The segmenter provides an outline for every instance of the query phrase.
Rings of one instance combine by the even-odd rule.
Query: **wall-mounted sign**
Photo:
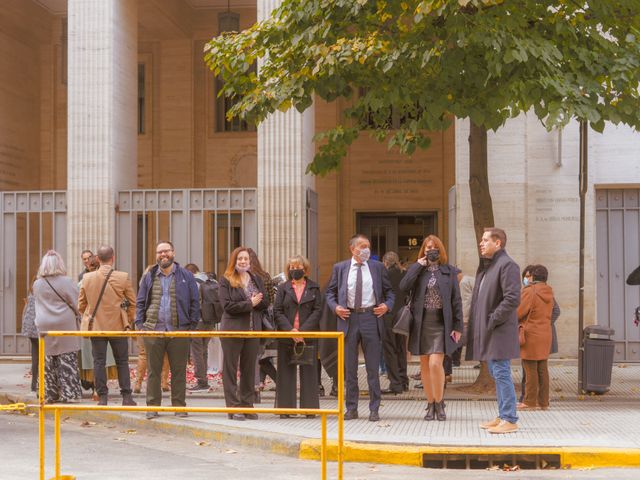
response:
[[[411,236],[398,236],[398,243],[399,247],[403,247],[416,248],[420,247],[423,241],[424,236],[418,236],[415,235]]]

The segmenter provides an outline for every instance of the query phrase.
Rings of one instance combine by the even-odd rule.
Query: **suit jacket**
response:
[[[307,278],[305,288],[299,303],[291,281],[284,282],[278,286],[277,292],[274,304],[274,315],[278,330],[283,331],[292,331],[294,321],[297,311],[299,314],[299,331],[319,331],[319,325],[322,308],[322,295],[318,285]],[[278,339],[286,343],[291,342],[291,339]],[[306,339],[305,343],[312,343],[310,339]]]
[[[128,324],[132,325],[136,311],[136,298],[128,274],[124,272],[113,270],[95,315],[93,330],[100,331],[124,331],[123,319],[121,315],[121,304],[125,298],[130,302],[127,310]],[[107,275],[112,269],[112,265],[101,265],[99,269],[93,272],[85,273],[82,279],[78,302],[78,309],[81,314],[92,314],[95,307]]]
[[[483,361],[492,360],[504,360],[518,358],[520,354],[518,334],[518,324],[517,309],[520,303],[521,291],[521,280],[519,266],[508,255],[506,251],[501,249],[496,252],[492,259],[482,259],[477,274],[471,304],[467,345],[466,359]]]
[[[329,307],[334,314],[337,306],[347,307],[348,283],[348,276],[352,260],[348,259],[334,265],[330,282],[326,294],[326,300]],[[367,263],[371,274],[376,305],[386,304],[389,310],[393,311],[395,298],[386,268],[380,261],[370,260]],[[343,320],[337,316],[337,330],[346,333],[348,328],[348,320]],[[381,339],[384,333],[384,322],[382,317],[378,317],[378,329]]]
[[[249,274],[260,291],[263,295],[262,301],[253,308],[251,299],[246,295],[243,288],[239,287],[231,287],[229,280],[225,277],[222,277],[219,282],[219,297],[223,312],[220,326],[220,330],[227,331],[246,331],[250,330],[250,321],[253,317],[253,330],[258,331],[262,331],[262,310],[267,310],[269,299],[268,294],[260,277],[249,272]]]
[[[463,319],[461,295],[457,277],[457,268],[444,263],[436,272],[438,290],[442,299],[445,336],[445,353],[450,355],[461,346],[453,341],[450,335],[453,330],[463,333]],[[420,355],[420,345],[422,322],[424,311],[425,296],[430,276],[427,269],[417,262],[409,268],[400,285],[401,289],[406,291],[413,290],[411,308],[414,320],[411,326],[408,347],[412,354]]]

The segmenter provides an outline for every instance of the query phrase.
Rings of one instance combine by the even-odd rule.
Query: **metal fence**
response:
[[[39,411],[39,441],[40,463],[39,476],[40,480],[45,480],[45,414],[53,410],[54,416],[55,465],[55,474],[54,479],[59,480],[70,477],[61,475],[61,428],[60,415],[62,411],[135,411],[217,413],[246,413],[319,415],[321,419],[321,479],[327,480],[327,415],[338,415],[337,460],[337,480],[343,479],[344,409],[344,336],[342,332],[247,332],[230,331],[164,332],[146,331],[106,332],[52,331],[39,333],[39,381],[38,385]],[[73,336],[90,337],[177,337],[264,338],[288,338],[301,337],[315,339],[337,339],[338,346],[337,369],[337,387],[338,391],[337,408],[329,409],[261,408],[193,407],[131,406],[109,405],[105,406],[89,405],[45,404],[44,364],[45,350],[45,340],[46,336],[53,337]]]

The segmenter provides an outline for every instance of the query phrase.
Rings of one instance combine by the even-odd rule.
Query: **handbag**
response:
[[[69,303],[65,300],[51,284],[46,277],[42,277],[58,297],[66,304],[69,309],[71,309],[74,314],[76,321],[76,326],[79,330],[80,329],[81,323],[81,317],[78,311]]]
[[[524,345],[526,341],[525,330],[524,324],[519,324],[518,337],[519,341],[519,345],[522,346]]]
[[[275,331],[275,327],[273,311],[271,307],[262,311],[261,319],[262,321],[262,331]]]
[[[81,324],[81,331],[92,331],[96,313],[98,309],[100,304],[109,279],[113,270],[110,270],[106,277],[100,292],[98,299],[94,308],[90,315],[85,311],[82,317]]]
[[[411,308],[413,301],[413,296],[414,295],[410,294],[405,301],[405,305],[401,308],[396,317],[397,319],[392,329],[393,332],[408,337],[410,333],[414,320],[413,315]]]
[[[316,345],[307,345],[303,342],[297,342],[290,346],[291,350],[288,365],[313,366],[315,364],[316,356]]]

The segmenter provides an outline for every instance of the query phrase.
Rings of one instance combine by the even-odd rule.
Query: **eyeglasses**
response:
[[[164,250],[156,251],[156,254],[159,255],[166,254],[173,251],[172,249],[168,249]]]

